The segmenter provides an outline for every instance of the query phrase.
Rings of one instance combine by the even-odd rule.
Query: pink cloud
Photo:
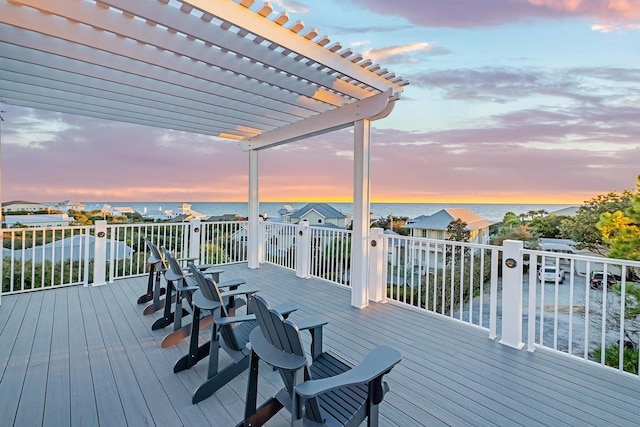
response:
[[[584,17],[606,23],[632,23],[640,20],[640,3],[635,0],[472,0],[398,0],[394,1],[382,0],[353,0],[365,7],[382,14],[397,15],[404,17],[416,25],[436,27],[456,27],[460,28],[473,27],[494,26],[532,18],[542,18],[555,19],[573,16]]]

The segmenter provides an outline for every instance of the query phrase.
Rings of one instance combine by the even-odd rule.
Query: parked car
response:
[[[564,282],[565,272],[562,268],[557,268],[554,266],[544,266],[539,269],[538,273],[538,277],[541,282],[554,282],[557,280],[561,284]]]
[[[603,282],[604,278],[604,271],[594,271],[591,273],[590,284],[591,289],[602,289]],[[611,273],[608,272],[606,273],[607,277],[606,281],[608,287],[611,287],[612,285],[617,283],[617,281]]]

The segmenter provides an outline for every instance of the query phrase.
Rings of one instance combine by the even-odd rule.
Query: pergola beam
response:
[[[332,110],[312,117],[305,120],[281,127],[254,137],[250,137],[240,143],[243,150],[257,150],[292,142],[352,126],[354,122],[364,119],[378,119],[384,117],[390,113],[396,99],[391,90],[387,91],[347,105],[339,109]]]

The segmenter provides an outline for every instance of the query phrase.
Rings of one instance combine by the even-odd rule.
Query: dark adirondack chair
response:
[[[237,426],[262,426],[283,407],[291,412],[291,425],[296,427],[304,425],[323,426],[359,426],[366,418],[369,426],[378,426],[378,407],[389,388],[383,378],[401,359],[401,354],[395,349],[385,346],[376,347],[356,366],[335,355],[324,352],[316,345],[311,351],[312,364],[305,355],[300,335],[301,326],[290,320],[286,320],[278,313],[260,296],[253,297],[254,309],[259,326],[250,333],[251,356],[249,380],[244,421]],[[275,396],[256,409],[259,360],[277,368],[286,386]],[[322,334],[321,328],[316,334]]]
[[[197,290],[198,286],[188,269],[183,269],[178,260],[166,249],[162,248],[164,255],[164,259],[167,264],[167,268],[164,274],[167,284],[167,296],[175,291],[175,306],[172,313],[169,305],[165,305],[165,313],[163,318],[157,320],[152,327],[152,330],[158,322],[160,327],[164,327],[171,323],[174,325],[173,332],[169,333],[163,340],[161,346],[166,347],[171,346],[190,335],[191,328],[190,324],[182,325],[182,319],[193,312],[192,296],[193,292]],[[217,280],[222,270],[215,269],[211,270],[211,265],[196,265],[190,262],[188,267],[193,266],[197,269],[213,276]],[[234,289],[247,282],[243,279],[230,279],[219,285]],[[210,324],[212,320],[211,316],[203,316],[199,321],[200,327],[204,328]]]
[[[163,255],[156,245],[148,239],[144,238],[145,243],[151,254],[148,260],[150,268],[147,293],[138,299],[138,303],[153,300],[152,304],[147,305],[142,314],[149,315],[165,308],[167,298],[160,299],[160,296],[166,294],[167,288],[161,287],[161,279],[168,267]],[[165,311],[165,318],[158,320],[153,326],[153,330],[165,327],[173,321],[171,310],[169,306]],[[213,271],[214,266],[210,264],[199,265],[199,269],[207,269],[212,274],[219,274],[222,270]],[[198,258],[181,258],[177,260],[182,263],[193,263]],[[175,300],[175,294],[169,292],[169,300],[172,305]]]
[[[152,306],[158,307],[160,303],[160,296],[166,293],[166,288],[161,287],[161,277],[165,268],[163,260],[155,244],[145,237],[144,240],[146,246],[151,253],[148,259],[149,267],[149,272],[147,292],[139,297],[137,301],[138,304],[142,304],[153,300]],[[157,312],[160,308],[156,308]]]
[[[196,267],[191,265],[190,270],[199,288],[192,296],[193,308],[193,317],[189,353],[178,360],[174,367],[174,373],[189,369],[205,357],[209,356],[208,373],[207,378],[195,391],[192,398],[192,403],[197,403],[207,398],[242,372],[249,366],[249,351],[247,347],[250,332],[257,326],[255,315],[250,313],[239,316],[235,315],[235,308],[244,305],[235,297],[244,296],[246,304],[259,289],[247,287],[223,292],[212,278],[206,276]],[[214,313],[211,337],[210,341],[198,347],[199,321],[202,311],[209,311]],[[221,347],[229,354],[233,361],[223,369],[219,370],[219,351]],[[297,309],[297,305],[292,303],[284,303],[275,308],[281,315],[286,316]]]

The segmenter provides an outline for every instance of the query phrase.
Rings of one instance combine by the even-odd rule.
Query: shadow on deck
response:
[[[293,320],[320,313],[331,319],[324,331],[324,347],[358,362],[374,346],[385,343],[400,350],[404,358],[386,378],[391,390],[381,406],[381,426],[444,425],[460,426],[571,425],[636,425],[640,416],[640,379],[543,350],[532,353],[512,349],[488,339],[485,331],[443,318],[389,304],[372,304],[362,311],[351,307],[349,290],[318,280],[297,278],[292,272],[269,264],[252,271],[242,264],[226,266],[223,278],[242,277],[259,288],[272,304],[295,300],[302,308],[291,316]],[[142,316],[143,305],[136,305],[136,298],[146,290],[146,276],[94,288],[74,287],[3,297],[0,312],[0,419],[4,425],[27,426],[134,426],[145,425],[172,426],[233,426],[242,418],[247,377],[246,371],[202,403],[191,405],[191,394],[206,376],[206,359],[187,371],[173,374],[173,363],[187,351],[187,340],[165,350],[159,346],[166,331],[151,331],[151,325],[160,315]],[[262,368],[259,399],[266,400],[282,386],[278,374]],[[287,425],[287,420],[280,414],[267,425]],[[209,327],[201,332],[202,342],[210,337]]]

